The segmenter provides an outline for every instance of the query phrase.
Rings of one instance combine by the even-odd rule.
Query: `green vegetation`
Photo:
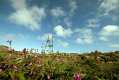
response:
[[[81,76],[83,80],[119,80],[119,51],[107,53],[102,53],[97,51],[89,53],[90,54],[81,54],[83,55],[75,54],[56,53],[50,54],[32,54],[28,53],[24,54],[21,52],[16,52],[0,51],[0,80],[43,80],[43,77],[46,75],[51,75],[53,79],[54,80],[73,80],[73,77],[74,73],[79,72],[81,73]]]

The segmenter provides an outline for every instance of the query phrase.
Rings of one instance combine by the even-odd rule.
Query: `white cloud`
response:
[[[84,39],[83,39],[85,43],[89,44],[93,43],[93,36],[92,35],[86,36],[88,35],[84,36]]]
[[[69,47],[69,43],[65,41],[59,40],[58,41],[59,45],[60,45],[65,48]]]
[[[70,16],[72,16],[77,8],[78,7],[77,4],[76,0],[69,0],[70,12],[71,13]]]
[[[40,26],[42,21],[45,17],[46,16],[45,12],[45,8],[38,8],[37,6],[33,6],[28,8],[27,3],[26,5],[26,0],[11,0],[12,4],[12,7],[15,9],[15,13],[14,11],[11,15],[10,13],[9,19],[10,21],[16,24],[18,24],[27,28],[32,29],[30,30],[35,30],[39,29],[39,25]]]
[[[76,29],[75,32],[77,32],[78,35],[76,39],[76,42],[80,44],[89,44],[93,43],[94,39],[94,37],[91,29],[88,29],[85,28],[81,29]]]
[[[51,10],[51,14],[56,17],[65,16],[65,12],[63,11],[61,7],[57,7]]]
[[[117,11],[119,7],[118,3],[119,5],[119,0],[103,0],[103,1],[100,6],[99,9],[103,11],[104,11],[105,16],[107,14],[109,14],[109,12],[117,9]]]
[[[18,10],[22,9],[27,8],[26,1],[27,0],[9,0],[11,1],[11,5],[15,10],[19,9]]]
[[[64,17],[64,23],[67,25],[65,26],[71,27],[72,25],[72,23],[68,17],[66,17],[65,19]]]
[[[58,26],[54,27],[54,30],[57,36],[64,37],[70,37],[73,33],[73,32],[70,28],[66,29],[62,26],[60,25],[56,25]]]
[[[68,5],[69,9],[66,13],[65,11],[64,21],[63,19],[65,25],[69,27],[73,26],[72,25],[72,17],[74,16],[75,12],[78,7],[77,2],[76,0],[66,0],[68,1]]]
[[[110,44],[109,46],[113,48],[119,48],[119,44]]]
[[[83,42],[84,41],[80,38],[77,38],[76,41],[78,44],[82,44]]]
[[[2,36],[1,35],[1,39],[6,40],[15,40],[16,38],[16,36],[12,34],[6,34]]]
[[[54,18],[55,16],[58,20],[57,21],[58,24],[59,22],[59,24],[63,21],[63,22],[66,26],[71,27],[72,25],[72,21],[71,20],[74,14],[76,9],[77,9],[77,4],[75,0],[68,0],[68,4],[69,10],[67,12],[63,10],[65,9],[62,7],[57,7],[50,10],[52,11],[50,11]],[[63,19],[63,20],[59,20],[61,19],[56,17],[62,17]]]
[[[104,36],[100,36],[100,40],[104,41],[108,41],[108,38]]]
[[[77,43],[80,44],[89,44],[93,43],[93,39],[92,36],[87,36],[89,37],[86,36],[82,38],[78,37],[76,40]]]
[[[104,26],[102,30],[101,30],[99,34],[100,34],[100,39],[104,41],[109,41],[111,39],[109,38],[115,37],[119,37],[119,26],[115,25],[106,25],[108,26]]]
[[[88,21],[88,25],[86,26],[93,28],[99,27],[99,23],[98,19],[89,19]]]
[[[69,46],[69,43],[65,42],[63,42],[61,43],[64,48],[65,46],[65,48]]]
[[[113,25],[108,25],[104,27],[103,30],[110,33],[111,32],[118,32],[119,28],[119,26]]]
[[[114,48],[119,48],[119,42],[118,44],[119,36],[119,26],[115,25],[107,25],[103,27],[99,34],[100,35],[99,39],[100,37],[100,40],[105,41],[107,43],[109,47]]]
[[[19,39],[26,39],[26,36],[22,34],[11,34],[10,33],[6,34],[0,35],[0,39],[5,41],[8,40],[14,40],[12,41]]]

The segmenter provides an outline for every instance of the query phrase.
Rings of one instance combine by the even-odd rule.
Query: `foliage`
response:
[[[25,53],[27,54],[22,54],[19,52],[12,53],[12,54],[8,52],[0,52],[0,80],[45,80],[43,79],[45,75],[49,75],[51,76],[53,80],[72,80],[75,73],[80,72],[81,76],[83,80],[119,80],[119,54],[118,52],[102,53],[97,51],[90,54],[81,54],[83,55],[75,54],[70,54],[62,53],[64,54],[59,53],[49,54],[33,54]]]

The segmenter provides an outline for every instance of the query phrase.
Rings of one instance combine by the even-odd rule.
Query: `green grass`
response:
[[[31,55],[27,54],[26,57],[25,57],[19,53],[17,52],[10,54],[12,53],[4,52],[0,52],[0,69],[2,69],[2,71],[0,73],[0,79],[5,80],[43,80],[44,75],[46,74],[46,75],[50,74],[53,78],[53,80],[72,80],[73,78],[74,73],[80,72],[81,74],[82,79],[87,80],[93,80],[94,76],[96,79],[97,80],[119,80],[119,60],[119,56],[117,52],[115,54],[114,52],[110,54],[110,53],[105,54],[101,53],[101,54],[94,53],[82,55],[76,54],[61,54],[57,53],[53,54],[43,54],[45,55],[38,54],[40,55],[33,54]],[[97,59],[96,56],[98,55],[100,62],[101,63],[97,63]],[[106,57],[106,62],[105,60]],[[112,59],[115,58],[117,59]],[[110,56],[112,57],[109,57]],[[112,63],[109,63],[110,62]]]

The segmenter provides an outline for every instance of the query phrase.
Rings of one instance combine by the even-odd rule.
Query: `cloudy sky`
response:
[[[37,48],[41,50],[41,47],[44,43],[48,35],[51,37],[54,36],[54,47],[56,51],[77,52],[85,52],[97,50],[104,51],[110,51],[119,50],[119,0],[0,0],[0,44],[3,44],[8,45],[5,40],[13,40],[12,47],[18,50],[25,48]]]

